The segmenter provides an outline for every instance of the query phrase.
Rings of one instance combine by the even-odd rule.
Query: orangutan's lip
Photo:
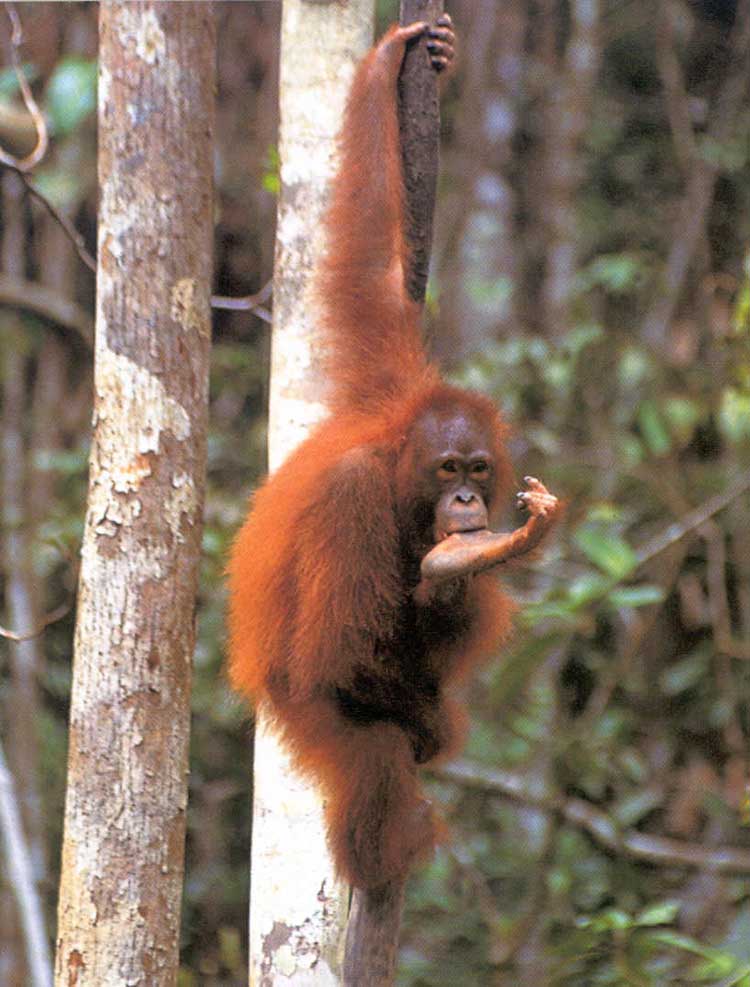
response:
[[[469,534],[489,530],[485,524],[480,526],[468,527],[462,527],[450,528],[450,530],[438,532],[436,544],[441,542],[451,535],[456,534]]]

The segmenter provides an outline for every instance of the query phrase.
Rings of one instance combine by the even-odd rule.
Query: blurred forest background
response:
[[[450,0],[460,40],[459,68],[447,84],[443,110],[444,143],[428,319],[433,348],[456,379],[494,395],[513,429],[512,451],[519,475],[537,474],[569,502],[565,530],[539,562],[507,577],[522,606],[512,647],[472,685],[472,733],[464,758],[429,779],[430,789],[448,817],[453,839],[410,884],[399,979],[402,987],[713,984],[750,986],[750,710],[750,1],[742,0]],[[77,554],[83,527],[91,399],[94,280],[57,222],[29,199],[24,270],[4,259],[0,280],[0,431],[2,438],[2,626],[22,631],[53,618],[42,633],[20,644],[0,637],[0,729],[19,792],[52,934],[59,863]],[[182,987],[244,984],[246,967],[251,733],[246,710],[230,693],[223,674],[223,565],[250,491],[264,472],[269,292],[256,312],[215,312],[208,492],[195,679]],[[237,297],[262,290],[272,275],[275,205],[279,2],[216,3],[219,34],[215,291]],[[20,3],[25,70],[50,124],[52,146],[32,181],[79,229],[93,252],[97,198],[95,144],[96,4]],[[0,865],[0,985],[24,984],[17,914]],[[0,114],[20,104],[9,52],[9,21],[0,16]],[[380,28],[396,16],[396,0],[379,0]]]

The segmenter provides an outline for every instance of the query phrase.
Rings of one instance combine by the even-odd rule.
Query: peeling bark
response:
[[[56,987],[175,984],[184,847],[191,664],[194,641],[194,613],[202,523],[210,334],[209,311],[212,228],[212,140],[215,31],[210,3],[127,3],[118,1],[100,5],[99,159],[100,203],[98,246],[94,428],[77,619],[56,968]]]

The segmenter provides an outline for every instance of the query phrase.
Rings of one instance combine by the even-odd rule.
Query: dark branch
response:
[[[426,46],[428,40],[424,37],[408,47],[399,79],[399,115],[406,201],[406,234],[410,255],[409,269],[406,278],[409,295],[415,302],[424,303],[429,270],[439,159],[440,124],[437,76],[430,63]],[[443,11],[443,0],[401,0],[400,24],[405,25],[418,21],[434,23]]]
[[[8,167],[13,167],[19,174],[29,194],[43,205],[51,215],[60,225],[73,244],[81,260],[92,272],[96,273],[97,266],[94,258],[88,251],[82,236],[68,218],[44,195],[31,183],[30,176],[14,166],[8,164]]]
[[[395,973],[399,928],[405,890],[404,881],[394,881],[382,888],[366,891],[354,891],[348,923],[344,963],[344,984],[351,987],[391,987]]]

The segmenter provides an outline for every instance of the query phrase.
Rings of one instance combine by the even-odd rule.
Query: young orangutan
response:
[[[342,128],[340,166],[326,223],[329,247],[316,279],[331,351],[332,413],[256,493],[248,517],[234,545],[230,566],[230,670],[234,686],[269,708],[298,768],[315,778],[323,790],[330,847],[339,873],[356,887],[372,888],[402,876],[434,847],[436,820],[420,789],[416,767],[455,751],[462,737],[464,716],[452,693],[479,661],[492,654],[507,634],[512,606],[487,568],[529,551],[552,525],[558,513],[557,499],[532,477],[518,501],[531,515],[523,527],[509,535],[489,531],[489,517],[512,489],[512,474],[504,443],[506,431],[490,399],[447,385],[425,355],[420,332],[421,311],[404,289],[409,260],[404,236],[404,196],[397,110],[397,80],[406,45],[426,32],[431,63],[438,72],[452,60],[454,35],[447,15],[431,30],[423,23],[391,28],[363,60],[355,76]]]

